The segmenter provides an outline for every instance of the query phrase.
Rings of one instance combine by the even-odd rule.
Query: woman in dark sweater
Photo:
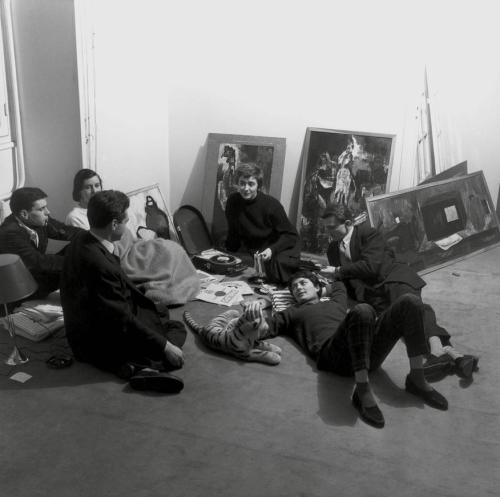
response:
[[[226,250],[235,252],[243,250],[261,256],[268,281],[285,284],[298,267],[300,259],[300,240],[296,230],[289,220],[283,207],[278,200],[261,192],[263,180],[262,169],[254,164],[241,164],[236,168],[234,180],[238,190],[228,198],[225,211],[228,224],[228,235],[226,241]]]

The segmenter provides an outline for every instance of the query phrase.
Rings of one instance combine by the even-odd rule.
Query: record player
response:
[[[229,275],[236,275],[244,271],[247,267],[238,257],[218,250],[213,247],[213,242],[202,214],[195,207],[188,205],[183,205],[175,212],[173,217],[176,230],[181,242],[196,268],[211,273]]]

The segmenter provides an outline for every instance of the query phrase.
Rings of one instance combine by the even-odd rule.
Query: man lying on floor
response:
[[[300,271],[291,276],[289,288],[297,303],[268,319],[269,329],[266,338],[282,335],[287,335],[294,339],[302,349],[316,361],[318,369],[331,371],[344,376],[354,375],[355,385],[352,402],[363,420],[380,429],[385,423],[383,415],[378,407],[369,383],[369,373],[381,365],[399,339],[404,338],[411,368],[405,384],[406,391],[421,398],[427,404],[437,409],[448,410],[447,400],[426,382],[423,370],[423,358],[427,351],[423,319],[423,304],[416,295],[406,294],[397,299],[377,320],[375,311],[369,304],[357,304],[347,314],[347,299],[345,285],[341,282],[336,282],[327,289],[330,301],[321,301],[320,296],[323,290],[316,274],[308,271]],[[256,301],[244,305],[243,311],[248,319],[261,319],[263,311],[260,302]]]
[[[66,249],[61,281],[61,298],[68,341],[76,359],[90,363],[128,379],[132,388],[172,393],[179,392],[183,387],[182,380],[166,371],[182,367],[184,361],[181,349],[186,337],[186,331],[182,323],[168,319],[168,311],[161,317],[153,302],[143,295],[123,272],[118,256],[113,255],[114,242],[121,238],[128,220],[129,199],[123,192],[107,190],[98,193],[90,199],[88,206],[88,218],[91,231],[82,231]]]

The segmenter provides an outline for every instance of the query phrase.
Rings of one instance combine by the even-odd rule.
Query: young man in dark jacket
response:
[[[121,238],[128,220],[129,199],[124,193],[117,191],[103,191],[95,194],[90,200],[88,206],[88,218],[91,231],[82,231],[68,247],[66,251],[61,281],[61,298],[68,341],[76,358],[129,379],[132,388],[170,393],[179,392],[183,387],[182,380],[168,371],[182,367],[184,361],[181,347],[185,341],[186,333],[183,323],[168,319],[168,311],[160,316],[153,302],[137,289],[121,268],[119,258],[113,254],[114,248],[113,242]]]
[[[0,227],[0,253],[10,253],[19,255],[38,283],[38,290],[35,296],[42,297],[59,288],[60,278],[64,257],[63,253],[53,254],[46,254],[49,239],[68,241],[72,240],[81,230],[78,228],[66,226],[61,222],[50,217],[50,212],[47,205],[47,194],[39,188],[29,187],[24,187],[13,191],[10,201],[10,207],[12,214],[8,216]]]
[[[421,289],[427,284],[409,265],[397,261],[392,250],[388,247],[379,231],[364,223],[354,226],[350,209],[341,204],[333,203],[326,208],[322,217],[324,225],[330,234],[332,239],[327,251],[329,266],[322,271],[324,275],[344,282],[352,298],[359,302],[366,302],[373,306],[379,314],[403,295],[412,294],[421,299]],[[451,345],[449,332],[437,324],[435,312],[430,305],[424,303],[424,326],[431,353],[425,365],[426,374],[431,377],[454,370],[461,377],[470,378],[474,369],[477,368],[477,357],[460,355]]]

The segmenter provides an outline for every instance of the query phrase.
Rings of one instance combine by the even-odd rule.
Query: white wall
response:
[[[168,137],[168,107],[167,103],[168,65],[166,58],[166,43],[162,2],[158,0],[148,0],[141,2],[129,0],[84,0],[90,7],[94,33],[94,68],[95,88],[96,142],[96,169],[102,177],[105,187],[129,191],[158,183],[165,196],[169,193]]]
[[[54,217],[63,218],[73,203],[71,198],[72,178],[81,165],[80,124],[79,116],[73,0],[12,0],[14,40],[18,75],[21,121],[23,133],[26,174],[26,186],[40,186],[49,196],[49,207]]]
[[[166,1],[158,0],[86,0],[94,8],[97,135],[97,168],[108,186],[126,191],[159,182],[172,210],[184,202],[200,207],[203,191],[207,134],[211,132],[287,137],[287,148],[281,200],[294,218],[298,195],[298,171],[306,126],[397,134],[391,190],[412,185],[415,138],[411,124],[415,103],[422,86],[424,64],[428,64],[431,87],[441,108],[452,164],[467,159],[471,170],[484,169],[493,198],[498,193],[500,152],[495,145],[499,118],[499,64],[494,50],[500,45],[493,2],[407,2],[391,0],[348,2],[332,0],[286,1],[200,0]],[[73,0],[14,0],[13,4],[28,184],[39,184],[48,191],[54,213],[61,218],[71,204],[70,193],[72,177],[81,166],[80,139]]]
[[[449,166],[467,158],[470,170],[484,169],[494,198],[498,190],[500,151],[495,148],[498,119],[498,62],[492,51],[499,46],[497,30],[493,30],[493,6],[486,2],[402,2],[390,1],[368,2],[309,1],[305,2],[257,1],[251,2],[214,0],[210,2],[188,0],[169,4],[165,17],[168,36],[171,191],[171,206],[188,203],[201,207],[206,150],[205,139],[209,132],[287,137],[287,148],[281,200],[294,218],[297,199],[297,174],[306,126],[397,134],[391,190],[412,186],[416,143],[413,117],[419,93],[423,88],[424,66],[430,65],[431,90],[450,95],[453,105],[439,105],[457,125],[455,132],[447,131],[447,139],[453,134],[454,156]],[[441,68],[447,78],[439,77],[437,68]],[[484,104],[478,106],[478,93]],[[461,91],[455,89],[459,78]]]

